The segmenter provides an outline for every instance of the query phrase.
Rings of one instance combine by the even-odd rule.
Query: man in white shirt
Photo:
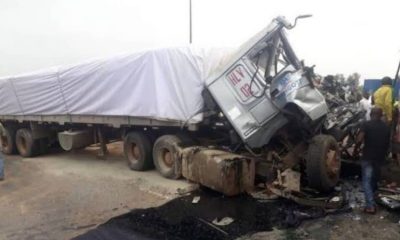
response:
[[[370,113],[372,106],[369,94],[366,92],[364,92],[363,94],[363,98],[364,99],[360,100],[359,105],[361,110],[366,112],[365,115],[365,120],[368,121],[370,120]]]

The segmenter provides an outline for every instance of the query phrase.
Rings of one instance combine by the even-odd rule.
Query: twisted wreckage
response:
[[[345,134],[348,126],[355,121],[357,112],[343,105],[330,112],[326,100],[313,83],[313,68],[306,67],[297,57],[288,41],[285,30],[296,26],[279,16],[267,27],[236,50],[217,54],[197,52],[190,48],[156,50],[107,60],[89,62],[84,64],[0,79],[0,96],[1,146],[4,153],[11,154],[17,151],[26,158],[44,153],[49,145],[57,141],[66,150],[82,148],[92,144],[100,144],[100,154],[106,154],[106,143],[111,140],[123,140],[125,156],[130,167],[134,170],[143,171],[154,167],[166,178],[184,177],[230,196],[251,190],[260,182],[273,186],[276,191],[299,191],[305,186],[321,191],[327,191],[337,184],[340,173],[340,149],[334,135],[338,133]]]

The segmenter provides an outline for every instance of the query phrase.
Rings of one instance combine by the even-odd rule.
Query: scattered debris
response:
[[[400,190],[396,188],[395,189],[391,188],[379,188],[378,190],[382,192],[388,192],[394,194],[400,194]]]
[[[215,225],[221,226],[225,226],[231,224],[234,220],[234,219],[229,217],[225,217],[221,219],[216,218],[211,222]]]
[[[379,196],[386,197],[391,199],[395,201],[400,201],[400,194],[384,194],[380,193]]]
[[[342,188],[345,195],[345,199],[349,207],[353,209],[360,209],[364,207],[365,205],[365,199],[361,184],[357,179],[351,179],[344,182],[343,181]]]
[[[199,184],[193,184],[188,187],[184,188],[177,188],[177,191],[178,195],[183,196],[183,195],[187,195],[196,190],[199,188]]]
[[[306,194],[302,192],[297,192],[289,190],[278,185],[279,186],[274,186],[270,185],[271,186],[268,186],[269,191],[270,191],[275,194],[284,198],[290,199],[299,204],[307,206],[318,207],[325,209],[339,209],[343,207],[344,205],[344,201],[343,197],[337,196],[335,196],[337,201],[332,201],[331,202],[332,198],[326,197],[314,197]]]
[[[249,193],[253,198],[258,200],[260,202],[269,202],[278,200],[280,197],[277,195],[267,190],[263,189],[262,191],[253,192]]]
[[[338,229],[341,228],[337,225],[334,225],[333,228],[334,229]]]
[[[357,214],[353,214],[352,217],[352,218],[354,221],[358,221],[361,220],[361,216]]]
[[[395,189],[397,187],[397,183],[396,182],[392,182],[388,184],[387,185],[386,187],[391,189]]]
[[[400,201],[397,201],[390,198],[386,196],[379,196],[378,199],[378,203],[379,203],[385,207],[389,208],[390,209],[400,209]]]
[[[335,191],[340,192],[342,190],[341,186],[335,186],[334,189]]]
[[[386,187],[382,187],[378,189],[379,193],[377,198],[377,202],[381,204],[383,206],[390,209],[399,209],[400,207],[400,192],[397,187],[397,183],[391,183],[386,185]]]
[[[298,172],[291,169],[287,169],[281,173],[279,169],[278,171],[278,175],[277,180],[274,184],[278,184],[284,188],[288,190],[293,191],[300,192],[300,182],[301,174]]]
[[[201,218],[198,218],[198,220],[199,220],[205,224],[211,227],[227,236],[228,234],[228,233],[221,229],[216,226],[215,226]]]
[[[300,189],[301,174],[298,172],[291,169],[287,169],[282,172],[279,169],[277,172],[277,179],[271,184],[267,184],[266,189],[268,190],[264,193],[270,194],[271,193],[280,197],[286,198],[291,200],[299,204],[307,206],[316,207],[320,207],[326,209],[337,209],[342,208],[344,204],[343,197],[338,196],[318,197],[313,196],[319,193],[313,194],[308,194],[304,189]],[[263,193],[258,193],[259,196]]]
[[[197,204],[200,200],[200,196],[195,196],[192,201],[192,203]]]
[[[342,201],[342,198],[338,197],[340,196],[336,196],[332,198],[328,201],[333,202],[338,202]]]

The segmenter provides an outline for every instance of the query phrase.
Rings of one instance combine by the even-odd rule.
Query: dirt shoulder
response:
[[[191,185],[184,181],[175,181],[164,179],[155,172],[132,172],[126,165],[120,150],[120,144],[112,144],[110,150],[110,157],[106,160],[96,159],[95,149],[87,149],[76,153],[54,152],[42,157],[23,159],[18,156],[7,156],[5,163],[6,180],[0,183],[0,239],[68,239],[84,232],[106,221],[112,217],[125,213],[134,208],[144,208],[157,206],[175,197],[176,191],[179,187],[183,189]]]

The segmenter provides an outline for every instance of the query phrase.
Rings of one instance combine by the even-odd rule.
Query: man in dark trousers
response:
[[[361,160],[362,170],[362,183],[365,195],[366,203],[365,212],[373,214],[376,212],[376,207],[374,199],[374,193],[377,189],[377,183],[379,179],[381,165],[384,161],[387,154],[390,142],[390,127],[382,120],[383,112],[381,108],[373,108],[370,114],[371,120],[364,123],[358,136],[354,154],[357,154],[360,146],[364,143]]]

